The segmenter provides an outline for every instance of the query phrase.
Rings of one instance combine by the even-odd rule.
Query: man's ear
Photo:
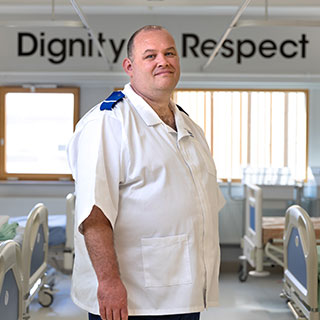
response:
[[[130,59],[129,58],[125,58],[123,61],[122,65],[125,72],[130,76],[132,72],[132,63]]]

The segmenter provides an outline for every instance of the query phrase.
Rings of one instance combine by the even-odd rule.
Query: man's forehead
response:
[[[166,30],[164,29],[160,29],[162,30],[151,30],[141,31],[136,37],[135,41],[135,45],[148,46],[157,46],[157,44],[160,44],[158,37],[166,38],[166,42],[168,47],[175,47],[175,42],[173,38],[170,33]]]

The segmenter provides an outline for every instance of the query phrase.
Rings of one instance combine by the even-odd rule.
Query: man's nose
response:
[[[158,57],[158,66],[168,66],[169,64],[168,59],[167,61],[167,56],[163,54],[159,54]]]

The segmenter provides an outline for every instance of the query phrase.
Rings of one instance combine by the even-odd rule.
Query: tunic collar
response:
[[[149,126],[153,126],[164,123],[157,114],[147,102],[140,96],[134,92],[129,82],[128,84],[125,85],[123,92],[129,99],[134,107],[141,117],[145,123]],[[174,113],[177,132],[168,126],[166,126],[169,133],[177,133],[179,140],[187,136],[193,137],[192,129],[190,127],[184,117],[188,117],[184,114],[178,109],[173,101],[170,101],[170,106]]]
[[[153,126],[162,123],[162,121],[157,114],[145,100],[140,96],[134,92],[130,84],[126,84],[124,88],[123,92],[129,99],[133,106],[147,125],[149,126]]]

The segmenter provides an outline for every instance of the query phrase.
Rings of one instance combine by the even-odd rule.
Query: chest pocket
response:
[[[187,235],[182,235],[154,238],[141,238],[143,264],[143,268],[145,280],[145,287],[160,287],[165,286],[189,284],[192,282],[190,262],[188,242]]]

